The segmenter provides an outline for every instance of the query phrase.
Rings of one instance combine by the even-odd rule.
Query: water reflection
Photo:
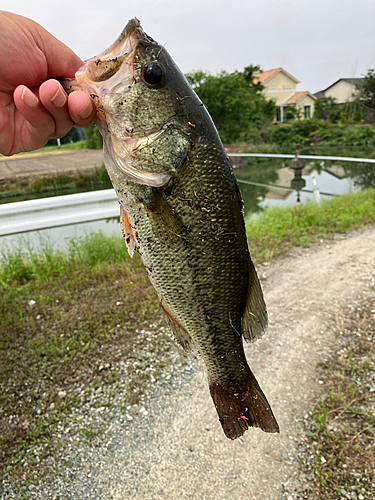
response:
[[[244,203],[245,220],[267,207],[278,205],[292,204],[297,202],[298,194],[291,188],[294,172],[290,167],[291,159],[257,158],[232,158],[235,174],[238,180]],[[375,186],[375,164],[359,163],[351,163],[340,161],[306,161],[301,178],[307,183],[300,193],[300,201],[314,200],[313,194],[314,188],[318,188],[323,198],[332,197],[328,195],[339,195]],[[272,185],[268,187],[244,184],[241,181]],[[308,154],[305,150],[302,154]]]
[[[121,236],[121,231],[119,222],[119,218],[109,219],[78,224],[63,226],[55,228],[36,231],[32,231],[28,233],[0,237],[0,253],[6,249],[20,249],[26,251],[35,251],[41,248],[50,247],[57,249],[64,250],[68,248],[70,239],[79,237],[83,237],[93,232],[101,231],[107,235],[117,234]]]

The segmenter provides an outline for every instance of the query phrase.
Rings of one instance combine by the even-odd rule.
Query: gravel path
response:
[[[233,442],[225,438],[212,403],[201,362],[193,358],[182,374],[174,371],[170,379],[147,396],[140,406],[127,408],[121,417],[114,416],[104,433],[90,446],[67,444],[63,455],[69,465],[61,465],[50,456],[51,474],[43,485],[32,487],[28,492],[28,498],[47,499],[90,499],[193,500],[197,499],[274,500],[299,498],[291,492],[294,484],[300,485],[301,475],[298,471],[299,447],[305,438],[304,419],[321,388],[315,366],[328,352],[333,341],[328,325],[342,309],[355,300],[359,292],[375,285],[375,229],[368,229],[361,232],[338,238],[331,245],[324,242],[308,250],[296,250],[289,256],[259,269],[270,314],[270,326],[265,338],[247,347],[248,360],[271,404],[281,428],[280,435],[268,435],[257,429],[249,429],[243,437]],[[3,498],[16,498],[10,493]]]

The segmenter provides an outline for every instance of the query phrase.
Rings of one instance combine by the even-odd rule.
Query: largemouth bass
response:
[[[240,437],[250,425],[268,432],[279,432],[279,427],[265,396],[249,367],[243,350],[243,339],[251,341],[261,336],[267,325],[267,313],[260,284],[248,250],[243,217],[241,196],[229,161],[209,114],[165,49],[143,31],[138,20],[133,18],[127,25],[115,43],[99,56],[89,60],[76,74],[74,80],[63,82],[67,91],[84,90],[91,94],[97,105],[96,125],[103,137],[105,163],[120,203],[120,222],[130,256],[137,248],[176,338],[186,350],[196,350],[202,357],[207,368],[210,392],[225,434],[230,440]]]

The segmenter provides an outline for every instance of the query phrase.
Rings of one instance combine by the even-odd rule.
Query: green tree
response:
[[[274,101],[267,101],[261,93],[263,87],[253,82],[253,73],[259,71],[259,67],[249,66],[242,72],[237,71],[230,73],[223,71],[214,76],[202,71],[192,72],[186,75],[193,88],[207,108],[217,128],[223,142],[229,143],[252,140],[258,142],[261,138],[262,130],[271,122],[274,114]]]
[[[92,122],[89,126],[85,127],[84,132],[86,144],[86,147],[90,149],[101,149],[103,145],[102,137],[101,136],[98,130]]]
[[[368,70],[367,74],[365,75],[363,79],[357,86],[358,95],[357,100],[359,104],[360,111],[361,117],[368,121],[375,122],[375,68],[373,68]]]
[[[315,103],[314,112],[314,118],[320,119],[327,120],[333,123],[338,123],[336,122],[340,119],[340,115],[342,110],[338,105],[336,99],[331,97],[321,97],[316,99]]]

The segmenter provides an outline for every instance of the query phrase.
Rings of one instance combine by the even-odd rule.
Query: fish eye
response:
[[[159,86],[164,83],[165,77],[164,69],[160,63],[156,61],[153,61],[145,66],[143,70],[143,78],[146,83],[150,86]]]

